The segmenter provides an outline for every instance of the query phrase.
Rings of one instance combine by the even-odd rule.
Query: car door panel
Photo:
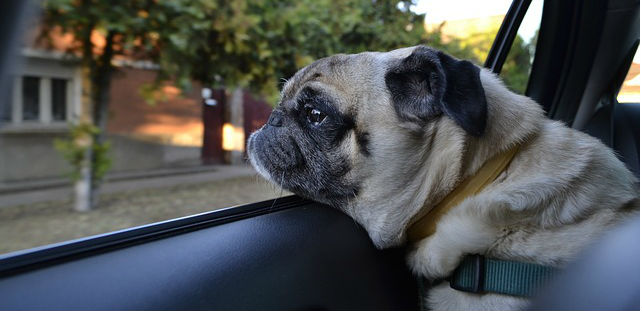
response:
[[[415,282],[403,262],[403,249],[382,251],[375,249],[364,230],[342,213],[323,205],[308,201],[296,207],[203,228],[87,256],[80,252],[53,265],[32,265],[27,270],[0,279],[0,309],[124,309],[131,310],[164,309],[415,309],[417,304]]]

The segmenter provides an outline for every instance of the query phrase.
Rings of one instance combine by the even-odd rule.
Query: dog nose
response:
[[[277,127],[283,126],[282,125],[282,121],[283,117],[282,112],[278,111],[279,110],[274,110],[271,114],[269,118],[267,123],[272,126]]]

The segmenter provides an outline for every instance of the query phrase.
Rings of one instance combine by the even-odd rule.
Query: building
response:
[[[67,137],[69,126],[84,113],[81,103],[82,81],[78,59],[61,52],[69,40],[62,35],[52,49],[47,50],[37,47],[25,48],[21,53],[21,63],[16,70],[11,90],[5,92],[0,117],[0,186],[23,181],[49,181],[64,180],[70,171],[70,167],[54,147],[54,140]],[[117,69],[111,82],[107,136],[111,144],[112,172],[144,171],[164,168],[202,165],[201,150],[204,135],[203,114],[204,109],[201,88],[197,83],[187,95],[169,84],[162,87],[155,102],[149,104],[141,94],[142,87],[152,82],[156,75],[156,66],[150,62],[121,59],[114,62]],[[264,124],[271,110],[271,106],[245,93],[243,108],[245,120],[242,135],[236,135],[237,145],[243,146],[245,137],[252,131]],[[210,112],[209,133],[221,133],[210,137],[213,146],[223,146],[223,110],[220,106]],[[221,154],[215,154],[212,163],[221,163],[223,159]],[[214,92],[220,96],[223,92]]]

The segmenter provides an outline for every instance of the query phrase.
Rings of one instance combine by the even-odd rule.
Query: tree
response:
[[[516,36],[503,67],[500,75],[503,79],[508,87],[510,89],[518,93],[525,93],[530,73],[531,63],[534,57],[534,54],[537,37],[537,32],[528,43],[520,36]]]
[[[71,140],[67,142],[60,142],[56,145],[65,151],[66,156],[74,166],[76,197],[75,208],[79,211],[87,211],[95,204],[96,194],[102,175],[109,163],[106,159],[107,145],[104,134],[107,120],[110,84],[114,68],[111,63],[116,55],[134,55],[149,49],[145,44],[150,33],[143,14],[153,1],[134,0],[114,3],[110,1],[88,0],[48,0],[43,3],[44,11],[42,30],[43,38],[59,30],[73,35],[73,43],[67,51],[81,58],[82,78],[82,104],[84,113],[73,127]]]
[[[159,1],[149,12],[149,17],[159,30],[158,37],[161,52],[157,59],[165,73],[158,78],[175,78],[182,87],[189,87],[190,81],[195,80],[204,84],[232,88],[241,86],[261,95],[273,98],[278,94],[279,79],[290,77],[298,69],[316,59],[337,53],[351,53],[369,50],[384,50],[422,43],[423,27],[423,17],[408,10],[411,1],[393,1],[351,0],[337,1],[323,0],[279,1],[275,0],[219,1],[199,1],[180,0],[176,1]],[[406,6],[404,11],[397,6]]]

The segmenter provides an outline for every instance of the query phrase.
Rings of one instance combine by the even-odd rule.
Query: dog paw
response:
[[[464,254],[452,248],[446,247],[440,244],[438,239],[431,237],[418,242],[415,249],[408,254],[407,258],[407,262],[413,273],[424,277],[431,280],[447,277],[455,270]]]
[[[415,249],[408,256],[408,263],[414,273],[430,279],[447,278],[456,268],[465,254],[484,254],[492,244],[500,236],[500,231],[486,216],[477,206],[475,201],[468,200],[443,217],[439,223],[434,234],[418,242]]]

